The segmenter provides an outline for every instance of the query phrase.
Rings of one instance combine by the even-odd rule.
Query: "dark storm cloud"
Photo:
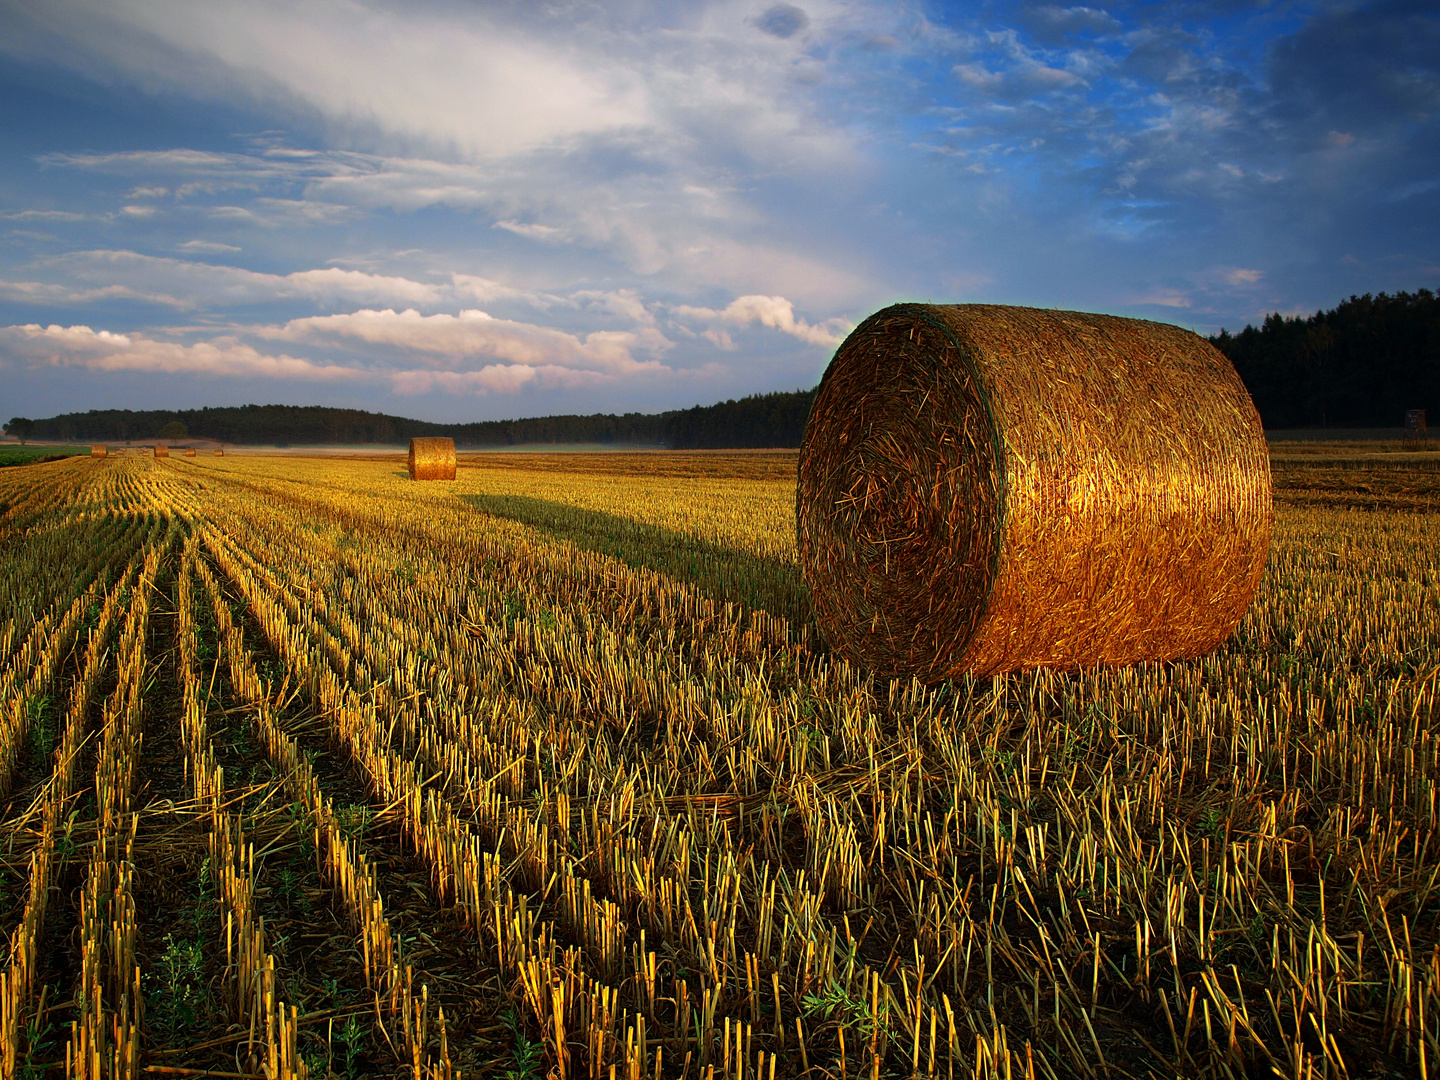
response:
[[[781,39],[791,38],[808,27],[810,20],[805,11],[793,5],[781,3],[772,6],[756,18],[756,25],[766,33]]]
[[[1272,49],[1269,72],[1276,118],[1292,128],[1292,134],[1309,139],[1336,130],[1364,137],[1420,126],[1409,138],[1436,153],[1435,126],[1440,114],[1440,8],[1421,0],[1390,0],[1373,5],[1319,16],[1295,35],[1277,42]]]

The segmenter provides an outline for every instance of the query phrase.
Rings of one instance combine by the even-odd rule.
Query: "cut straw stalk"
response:
[[[429,437],[410,439],[408,469],[411,480],[454,480],[456,476],[456,456],[454,440],[450,438]]]
[[[1272,507],[1268,452],[1257,412],[1229,361],[1197,335],[1174,326],[1109,316],[986,305],[896,305],[868,318],[843,342],[820,385],[802,444],[796,515],[800,563],[821,629],[840,653],[870,669],[935,683],[960,673],[991,674],[1040,665],[1068,667],[1200,656],[1232,634],[1258,586],[1269,545]]]

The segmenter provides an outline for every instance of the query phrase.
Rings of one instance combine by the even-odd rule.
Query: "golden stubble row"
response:
[[[127,1077],[139,1076],[143,1003],[136,952],[139,937],[133,884],[136,811],[133,801],[133,783],[143,738],[142,696],[146,682],[149,620],[156,579],[168,544],[155,544],[148,549],[117,646],[117,686],[103,707],[95,770],[96,834],[86,879],[80,898],[80,934],[81,972],[69,1042],[66,1048],[66,1074],[81,1080]]]
[[[74,834],[75,820],[68,813],[75,787],[75,764],[88,735],[92,704],[110,659],[109,645],[122,613],[122,601],[133,585],[141,567],[132,564],[106,596],[96,624],[89,632],[79,674],[71,686],[62,729],[49,780],[24,817],[8,824],[15,833],[38,815],[41,826],[28,860],[28,891],[23,915],[10,940],[8,968],[0,978],[0,1040],[5,1078],[13,1077],[34,1048],[23,1044],[21,1032],[27,1030],[27,1021],[43,1013],[45,1000],[36,1001],[36,972],[57,864],[57,842]]]
[[[226,962],[225,998],[233,1021],[247,1034],[246,1049],[250,1070],[260,1070],[272,1080],[306,1080],[309,1071],[298,1049],[298,1010],[279,997],[276,964],[265,943],[264,920],[258,910],[255,895],[255,850],[246,840],[241,814],[228,811],[233,797],[214,755],[208,721],[210,690],[198,661],[199,632],[195,618],[193,578],[197,564],[193,536],[186,545],[176,585],[177,632],[183,697],[182,736],[186,750],[186,767],[193,795],[206,806],[210,861],[222,903]]]
[[[261,679],[244,642],[242,627],[236,625],[208,564],[198,560],[194,563],[213,610],[219,640],[228,664],[231,683],[251,708],[251,718],[272,766],[293,801],[303,807],[313,829],[318,869],[339,891],[360,940],[365,979],[375,996],[376,1014],[386,1026],[386,1041],[402,1050],[415,1076],[450,1079],[459,1075],[450,1061],[444,1011],[441,1007],[435,1021],[439,1046],[433,1062],[429,1050],[431,1016],[427,986],[415,995],[411,967],[402,963],[398,941],[391,930],[378,880],[359,841],[347,836],[337,819],[331,800],[324,795],[309,760],[279,723],[274,695],[279,691]]]

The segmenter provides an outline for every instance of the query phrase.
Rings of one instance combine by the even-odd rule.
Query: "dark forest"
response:
[[[472,448],[535,445],[597,444],[666,447],[674,449],[766,448],[798,446],[815,391],[756,395],[735,401],[656,414],[636,413],[556,416],[463,424],[441,424],[350,409],[275,405],[210,408],[194,410],[95,410],[33,421],[26,434],[27,439],[132,442],[210,440],[239,444],[403,444],[415,436],[451,436],[459,445]],[[183,435],[170,425],[183,425]]]
[[[1305,317],[1268,316],[1259,328],[1248,326],[1234,336],[1223,330],[1209,340],[1231,359],[1254,400],[1267,429],[1344,427],[1399,428],[1408,409],[1426,409],[1432,423],[1440,423],[1440,298],[1426,288],[1416,292],[1353,296],[1333,309]]]

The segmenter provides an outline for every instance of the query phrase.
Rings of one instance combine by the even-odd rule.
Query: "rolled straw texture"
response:
[[[196,451],[193,447],[185,448],[184,456],[189,457],[196,457]]]
[[[153,449],[154,458],[168,458],[170,455],[170,451],[168,446],[157,445]]]
[[[108,454],[107,446],[100,444],[92,444],[90,454],[91,458],[105,458]]]
[[[456,453],[453,438],[427,437],[410,439],[408,467],[411,480],[454,480],[456,476]]]
[[[214,452],[214,456],[221,457],[219,456],[224,456],[223,448],[217,447]]]
[[[797,496],[798,557],[819,626],[837,652],[872,670],[934,682],[962,673],[993,674],[1035,666],[1073,667],[1195,657],[1212,650],[1232,635],[1258,587],[1268,551],[1273,511],[1268,453],[1258,413],[1231,363],[1205,340],[1175,326],[1109,316],[989,305],[896,305],[867,318],[842,344],[822,379],[802,443]]]

